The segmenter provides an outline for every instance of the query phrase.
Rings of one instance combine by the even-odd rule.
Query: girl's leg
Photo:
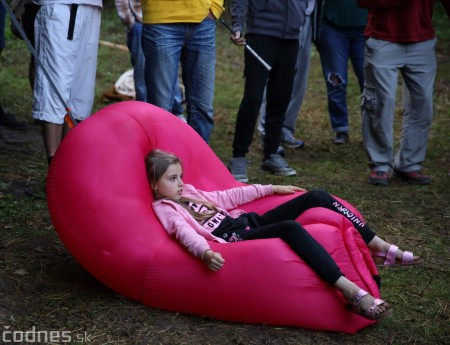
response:
[[[353,306],[352,311],[358,314],[369,319],[375,320],[380,319],[389,315],[392,313],[392,307],[386,302],[380,299],[375,298],[359,287],[354,283],[342,275],[335,283],[334,285]]]
[[[264,225],[283,220],[294,220],[304,212],[310,208],[319,207],[327,208],[344,216],[351,221],[363,238],[366,243],[368,243],[375,237],[375,233],[365,224],[363,220],[359,218],[328,193],[322,190],[312,190],[276,207],[270,211],[261,216],[259,221],[261,225]]]
[[[292,220],[287,220],[274,223],[260,227],[257,222],[258,215],[254,214],[248,214],[249,224],[249,230],[240,234],[242,240],[274,238],[281,238],[292,248],[294,252],[310,266],[320,277],[332,286],[342,275],[341,271],[333,259],[323,247],[298,223]]]
[[[326,191],[320,190],[312,190],[276,207],[258,218],[258,224],[261,226],[271,224],[275,222],[286,220],[294,220],[304,212],[309,209],[315,207],[321,207],[329,209],[342,215],[351,221],[355,228],[361,235],[365,242],[372,251],[386,252],[390,249],[391,244],[383,240],[374,233],[363,220],[354,214]],[[403,251],[398,250],[397,254],[397,259],[402,259]],[[413,261],[418,261],[421,257],[415,256]]]
[[[324,280],[338,289],[348,301],[356,304],[355,312],[369,319],[377,319],[389,315],[391,311],[390,305],[381,300],[377,300],[372,296],[361,290],[356,284],[345,278],[334,260],[322,246],[297,222],[290,220],[275,223],[241,233],[242,240],[273,238],[281,238]],[[252,217],[256,214],[249,214],[249,225],[253,225]],[[373,312],[370,311],[372,307]]]

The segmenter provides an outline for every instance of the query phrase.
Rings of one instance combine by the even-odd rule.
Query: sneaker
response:
[[[387,172],[381,171],[372,170],[369,175],[368,180],[370,184],[382,186],[387,186],[388,184],[388,174]]]
[[[236,180],[240,182],[247,183],[249,179],[248,180],[247,170],[248,160],[244,157],[235,157],[237,158],[232,158],[230,162],[228,167],[231,173]]]
[[[333,138],[333,143],[336,145],[344,145],[348,143],[349,137],[348,133],[344,132],[336,132],[336,135],[334,139]]]
[[[285,160],[278,154],[271,154],[268,158],[264,160],[261,166],[262,170],[263,170],[267,171],[277,176],[292,176],[296,175],[296,171],[293,168],[289,167]]]
[[[409,172],[404,172],[400,170],[396,169],[394,169],[394,174],[398,177],[412,184],[423,185],[428,185],[431,183],[431,179],[429,176],[422,174],[420,170],[417,170]]]
[[[282,137],[281,141],[282,145],[288,148],[297,149],[295,148],[300,148],[304,147],[304,142],[294,137],[290,131],[289,132],[282,135]]]

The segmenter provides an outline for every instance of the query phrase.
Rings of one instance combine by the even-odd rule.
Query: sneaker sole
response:
[[[394,172],[394,176],[410,184],[419,185],[429,185],[431,184],[431,180],[429,181],[419,181],[407,178]]]
[[[292,149],[303,148],[305,146],[304,143],[300,145],[291,144],[285,143],[287,142],[282,142],[282,146],[286,148]]]
[[[286,177],[290,176],[294,176],[296,175],[296,171],[284,172],[274,171],[268,168],[261,167],[262,170],[270,173],[276,176],[282,176]]]
[[[370,184],[380,186],[386,186],[388,185],[388,181],[386,180],[373,180],[369,178],[368,181]]]
[[[233,176],[235,179],[236,180],[239,182],[246,183],[249,181],[249,178],[245,176],[237,176],[233,175]]]

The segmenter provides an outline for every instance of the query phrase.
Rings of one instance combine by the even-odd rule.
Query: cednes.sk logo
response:
[[[27,343],[69,343],[73,342],[78,343],[89,343],[91,340],[91,336],[86,332],[73,335],[71,331],[65,330],[62,331],[58,330],[46,331],[48,330],[37,330],[34,325],[30,330],[24,331],[16,330],[12,330],[10,326],[3,326],[1,338],[2,344]]]

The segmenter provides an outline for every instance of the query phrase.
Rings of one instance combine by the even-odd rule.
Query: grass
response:
[[[381,269],[383,297],[395,305],[394,317],[350,336],[336,333],[311,331],[306,329],[229,323],[152,309],[121,297],[90,276],[71,256],[61,244],[52,226],[42,190],[47,168],[38,127],[33,126],[30,117],[32,97],[27,78],[29,55],[23,43],[7,34],[7,47],[1,58],[0,81],[0,98],[2,105],[32,125],[31,130],[20,132],[1,129],[0,152],[0,331],[11,330],[69,330],[81,340],[87,335],[93,344],[325,344],[333,343],[352,344],[449,344],[449,282],[448,259],[450,214],[450,90],[450,28],[442,7],[437,3],[435,20],[439,37],[438,48],[438,71],[435,90],[434,117],[424,170],[433,177],[433,183],[427,187],[414,186],[395,180],[386,189],[367,185],[367,161],[362,144],[358,85],[351,72],[348,91],[351,128],[351,145],[336,147],[331,142],[332,134],[327,113],[325,88],[317,53],[313,50],[307,95],[297,124],[296,135],[306,141],[306,149],[287,152],[287,160],[298,172],[296,177],[287,179],[263,174],[259,168],[261,153],[256,139],[249,155],[252,162],[249,172],[252,182],[295,184],[308,189],[323,188],[357,205],[373,228],[385,239],[417,252],[424,258],[424,265],[403,269]],[[229,160],[235,118],[243,90],[242,72],[243,68],[242,50],[229,42],[227,30],[219,25],[217,33],[217,80],[215,90],[215,128],[210,145],[225,163]],[[130,65],[128,52],[100,45],[95,110],[107,105],[100,97]],[[102,17],[101,40],[124,45],[126,32],[117,18],[112,2],[106,2]],[[399,103],[395,123],[397,140],[401,121],[401,109]],[[35,193],[33,198],[25,190]]]

